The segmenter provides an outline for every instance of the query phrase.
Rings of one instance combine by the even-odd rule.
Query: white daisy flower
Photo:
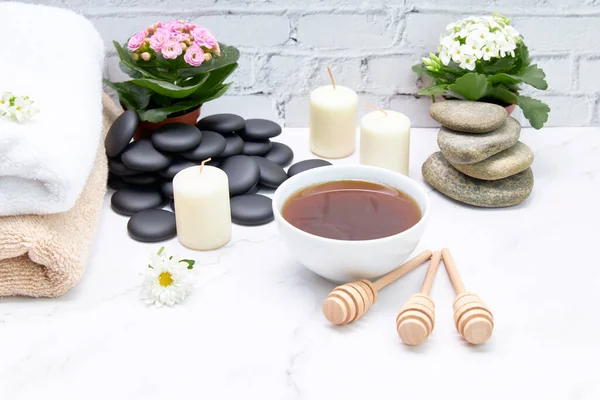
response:
[[[192,273],[188,268],[188,263],[182,262],[176,257],[170,257],[160,249],[158,253],[151,255],[142,289],[142,300],[148,304],[153,304],[160,307],[165,306],[172,306],[184,300],[190,293],[193,287],[192,280]]]

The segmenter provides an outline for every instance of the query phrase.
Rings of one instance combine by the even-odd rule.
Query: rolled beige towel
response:
[[[0,217],[0,296],[56,297],[64,294],[79,281],[89,256],[93,239],[94,239],[106,189],[107,173],[107,162],[104,146],[104,137],[112,123],[121,112],[109,96],[103,94],[103,133],[92,171],[87,180],[86,186],[72,209],[64,213],[45,215],[29,215]]]

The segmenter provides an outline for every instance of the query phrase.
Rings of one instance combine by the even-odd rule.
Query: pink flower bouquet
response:
[[[142,121],[159,122],[171,117],[179,116],[198,108],[202,104],[219,97],[224,94],[230,85],[222,83],[238,67],[239,51],[234,47],[219,43],[209,30],[199,25],[185,23],[178,20],[159,22],[134,35],[123,45],[113,42],[120,59],[120,68],[133,79],[123,82],[104,82],[118,92],[121,103],[128,109],[136,109]]]

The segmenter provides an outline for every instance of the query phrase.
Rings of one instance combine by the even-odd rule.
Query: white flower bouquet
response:
[[[4,92],[0,98],[0,116],[9,119],[19,122],[24,122],[25,120],[33,118],[39,111],[37,107],[35,106],[34,101],[27,96],[17,96],[10,92]]]
[[[550,108],[539,100],[520,94],[521,84],[527,84],[537,89],[544,90],[548,88],[544,72],[535,64],[530,63],[529,53],[522,37],[516,29],[510,25],[510,19],[497,13],[492,16],[470,17],[448,25],[445,32],[441,36],[437,54],[432,53],[412,68],[415,73],[432,76],[434,83],[418,92],[424,95],[430,95],[435,100],[436,95],[453,98],[494,103],[504,106],[517,105],[522,109],[524,115],[535,129],[540,129],[548,119]]]

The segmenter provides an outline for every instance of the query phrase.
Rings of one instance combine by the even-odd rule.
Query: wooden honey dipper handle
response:
[[[464,286],[459,275],[456,265],[448,249],[444,247],[441,254],[448,274],[452,284],[458,296],[459,295],[465,293],[466,291]]]
[[[420,293],[424,295],[429,295],[441,260],[441,251],[435,251],[432,256],[430,263],[427,270],[426,275],[421,288]]]
[[[419,266],[432,257],[432,253],[429,249],[421,253],[398,268],[379,279],[373,283],[373,286],[376,291],[378,291],[382,289],[386,286],[395,281],[406,274]]]

